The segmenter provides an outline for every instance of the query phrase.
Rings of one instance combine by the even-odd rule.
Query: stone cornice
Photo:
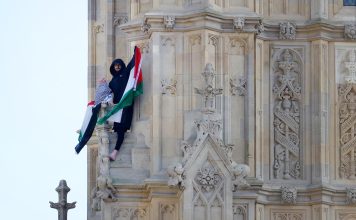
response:
[[[122,30],[127,33],[129,38],[133,40],[145,39],[149,38],[150,34],[154,32],[185,32],[205,29],[222,33],[257,33],[257,28],[261,19],[261,18],[258,14],[240,15],[224,14],[220,12],[206,11],[193,12],[178,14],[165,14],[161,12],[153,13],[155,12],[146,13],[144,17],[132,20],[122,25],[118,26]],[[299,20],[295,21],[287,20],[263,19],[264,31],[257,35],[257,38],[264,40],[280,40],[280,24],[284,22],[294,23],[296,27],[295,41],[308,41],[320,39],[330,41],[355,41],[351,39],[345,38],[345,26],[351,23],[323,19],[313,20]],[[168,15],[174,17],[174,28],[167,29],[163,18]],[[234,19],[240,17],[244,17],[244,25],[242,29],[236,29],[234,26]],[[147,25],[144,33],[142,28],[143,24]]]

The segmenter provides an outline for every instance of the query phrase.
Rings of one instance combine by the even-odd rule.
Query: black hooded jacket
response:
[[[120,59],[115,59],[112,63],[110,67],[110,72],[113,77],[111,81],[109,82],[109,86],[112,91],[114,95],[113,99],[113,103],[116,104],[120,101],[125,90],[127,82],[128,82],[129,75],[130,73],[124,62]],[[124,108],[123,111],[121,121],[120,123],[114,123],[114,131],[117,131],[119,127],[123,128],[127,130],[130,129],[133,113],[133,103],[132,105]],[[119,64],[121,67],[120,71],[115,71],[114,66],[115,64]]]

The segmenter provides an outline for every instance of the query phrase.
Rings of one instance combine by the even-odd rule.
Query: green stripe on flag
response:
[[[120,102],[113,107],[106,115],[98,120],[97,124],[101,125],[109,118],[116,113],[121,109],[126,108],[124,107],[129,106],[132,104],[134,96],[134,92],[133,89],[130,89],[122,98]]]

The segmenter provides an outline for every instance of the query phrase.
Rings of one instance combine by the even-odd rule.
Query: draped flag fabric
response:
[[[123,94],[118,104],[117,104],[103,117],[99,119],[97,123],[99,124],[103,124],[107,120],[111,121],[111,119],[116,118],[112,121],[120,121],[121,117],[121,111],[119,111],[127,106],[128,106],[132,105],[134,98],[138,96],[143,93],[142,71],[141,67],[142,63],[141,53],[139,48],[135,46],[134,53],[134,54],[130,62],[130,63],[126,66],[131,67],[130,72],[129,78]],[[119,114],[120,119],[116,119],[119,117],[118,116],[117,114]]]
[[[80,154],[79,153],[89,140],[91,137],[95,127],[100,109],[101,107],[101,103],[97,104],[99,105],[94,105],[94,101],[92,101],[88,103],[88,104],[86,112],[82,126],[79,132],[79,136],[78,141],[80,142],[76,145],[75,149],[76,153]]]
[[[96,89],[95,97],[95,101],[92,101],[88,103],[86,113],[83,122],[82,126],[79,132],[79,136],[78,140],[79,142],[75,148],[75,152],[79,153],[89,140],[91,137],[95,127],[98,118],[98,114],[100,110],[102,101],[103,102],[107,102],[111,100],[109,99],[112,99],[112,94],[110,89],[106,81],[105,80],[101,81],[100,81]]]

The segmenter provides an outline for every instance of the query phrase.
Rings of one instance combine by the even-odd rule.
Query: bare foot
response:
[[[110,161],[115,161],[117,156],[117,152],[119,152],[117,150],[113,150],[113,151],[109,156]]]

